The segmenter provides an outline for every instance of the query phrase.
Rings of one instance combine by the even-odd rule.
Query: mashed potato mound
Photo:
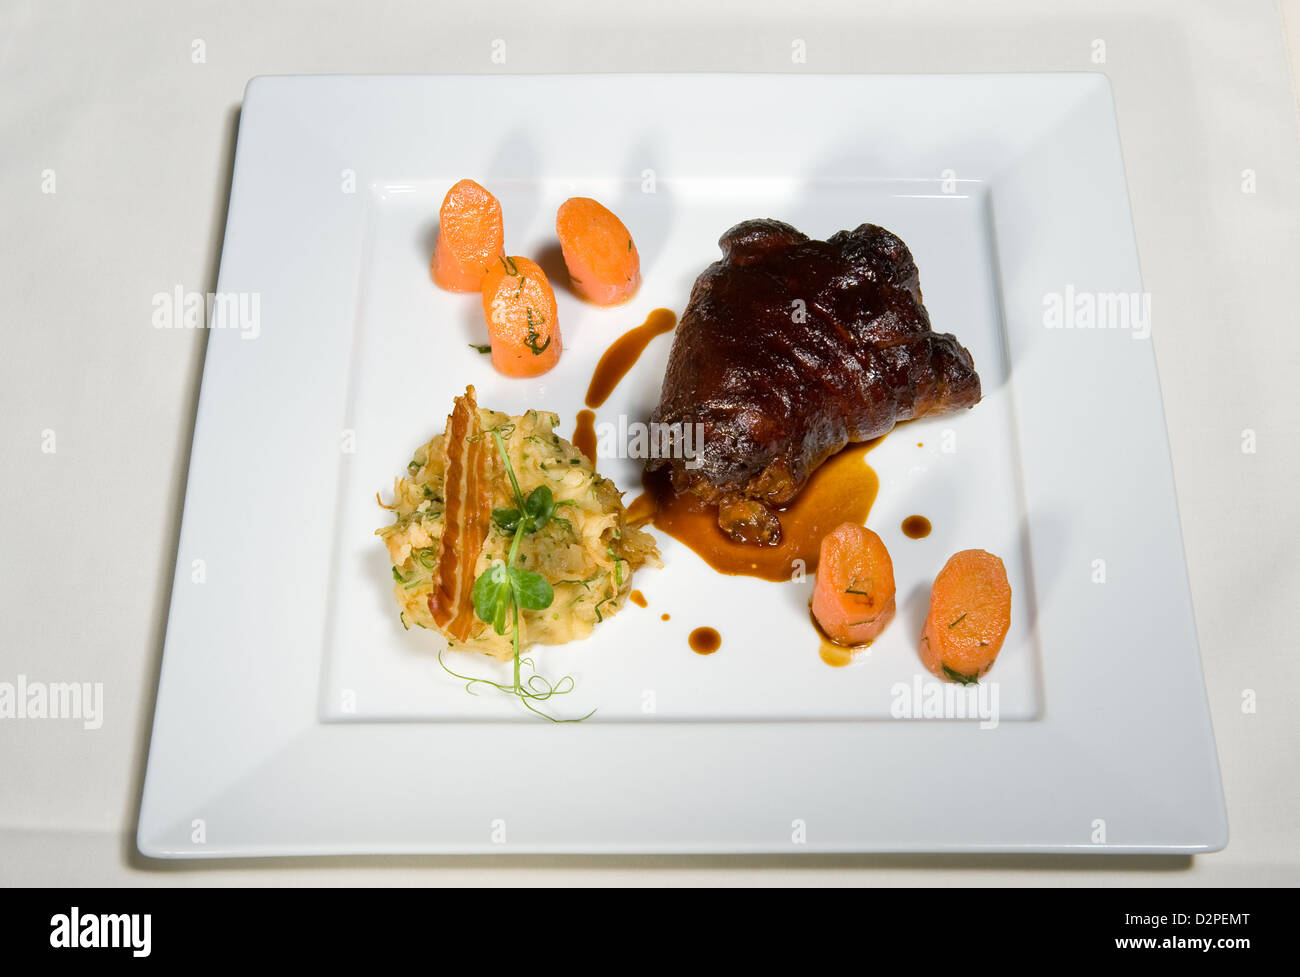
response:
[[[524,497],[541,484],[550,487],[556,503],[555,516],[539,531],[522,537],[516,566],[542,574],[554,588],[554,600],[546,610],[520,610],[520,646],[563,643],[587,637],[598,623],[618,612],[631,591],[633,573],[643,565],[661,565],[653,536],[629,525],[619,489],[599,474],[583,453],[554,433],[558,415],[533,409],[518,417],[476,407],[471,389],[466,393],[482,427],[473,437],[485,439],[486,492],[491,508],[515,508],[514,493],[491,432],[499,432]],[[447,525],[447,484],[449,429],[415,451],[406,476],[395,480],[394,524],[376,531],[387,546],[393,567],[394,590],[404,626],[442,630],[452,648],[474,650],[505,661],[513,656],[511,633],[499,635],[486,623],[475,618],[460,640],[438,625],[433,612],[440,573],[445,573],[444,536]],[[495,562],[506,560],[512,537],[490,520],[469,579],[475,579]]]

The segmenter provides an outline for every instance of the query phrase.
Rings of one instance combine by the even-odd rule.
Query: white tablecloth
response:
[[[1289,699],[1300,683],[1297,623],[1300,457],[1294,444],[1300,401],[1292,388],[1300,362],[1300,142],[1286,40],[1300,54],[1300,1],[1229,3],[825,3],[815,11],[752,0],[607,4],[550,3],[525,15],[510,4],[356,3],[151,2],[127,4],[0,2],[0,661],[0,682],[22,675],[104,683],[104,726],[92,732],[70,722],[0,719],[0,882],[10,884],[542,883],[1300,884],[1300,712]],[[404,73],[683,69],[845,72],[1105,71],[1113,82],[1170,435],[1197,619],[1229,810],[1231,841],[1226,851],[1193,859],[1104,857],[378,858],[159,865],[135,856],[133,840],[205,337],[198,331],[152,329],[151,296],[180,284],[199,292],[213,289],[231,165],[234,114],[247,78],[262,73]],[[807,64],[791,64],[793,39],[806,41]],[[507,64],[492,63],[492,41],[506,40]],[[1242,711],[1245,691],[1255,690],[1257,710]],[[1256,451],[1242,451],[1244,431],[1254,431]]]

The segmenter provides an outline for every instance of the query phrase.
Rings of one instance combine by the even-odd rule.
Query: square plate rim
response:
[[[182,674],[195,655],[184,650],[187,639],[182,620],[187,610],[176,606],[189,570],[185,558],[197,525],[210,516],[207,512],[191,512],[192,485],[187,490],[155,717],[136,844],[144,855],[156,857],[209,857],[260,854],[333,854],[390,851],[419,852],[470,852],[503,850],[490,842],[444,841],[407,830],[398,842],[360,841],[356,824],[347,826],[353,834],[336,841],[307,838],[296,841],[286,832],[292,823],[279,816],[265,819],[273,827],[269,840],[258,841],[255,832],[198,847],[176,841],[175,803],[164,803],[168,788],[190,790],[194,802],[213,795],[210,786],[192,773],[182,775],[178,765],[183,759],[167,746],[168,738],[178,734],[176,714],[169,708],[179,697],[196,695],[193,677]],[[1188,594],[1186,610],[1191,637],[1191,674],[1184,687],[1199,686],[1199,703],[1193,693],[1190,707],[1199,707],[1199,715],[1192,717],[1191,727],[1202,736],[1199,748],[1209,747],[1208,766],[1201,757],[1202,773],[1209,776],[1208,797],[1218,801],[1197,812],[1169,840],[1139,838],[1098,845],[1027,834],[1012,840],[999,836],[985,842],[967,841],[948,844],[939,839],[924,842],[834,837],[827,841],[809,841],[803,851],[1003,851],[1192,852],[1217,850],[1227,844],[1226,814],[1195,629]],[[451,83],[515,83],[528,79],[564,80],[573,74],[524,75],[371,75],[257,76],[248,81],[240,127],[218,291],[226,291],[228,260],[248,233],[252,194],[246,188],[259,179],[253,158],[260,148],[256,141],[266,139],[265,129],[246,137],[246,126],[251,132],[266,113],[284,109],[289,103],[276,106],[275,99],[296,97],[295,89],[305,81],[322,90],[357,83],[377,91]],[[888,75],[697,72],[629,74],[594,72],[624,86],[646,79],[691,79],[706,82],[746,79],[799,85],[815,79],[862,84],[926,84],[959,85],[967,81],[1027,84],[1049,80],[1077,79],[1083,99],[1103,94],[1109,129],[1101,138],[1113,141],[1118,170],[1106,175],[1122,189],[1122,223],[1128,228],[1125,254],[1139,287],[1140,277],[1114,111],[1113,94],[1106,76],[1098,72]],[[770,839],[705,837],[701,840],[637,841],[623,842],[595,838],[587,843],[570,837],[528,837],[507,847],[508,851],[633,851],[790,851],[790,843],[775,832]],[[225,388],[242,379],[235,362],[239,349],[236,337],[210,330],[190,467],[192,481],[196,465],[224,421],[216,406]],[[309,710],[285,709],[269,727],[279,751],[264,755],[250,773],[274,766],[275,759],[293,756],[314,738],[328,750],[336,748],[324,741],[338,736],[331,731],[322,735],[314,719],[315,689],[309,691]],[[1154,464],[1166,470],[1184,591],[1187,587],[1186,569],[1158,380],[1152,355],[1149,362],[1134,368],[1149,374],[1159,408],[1154,422],[1166,447]],[[1067,757],[1076,745],[1068,727],[1054,722],[1052,699],[1047,700],[1048,715],[1008,739],[1054,738],[1052,748]],[[354,737],[352,751],[365,739],[387,742],[393,730],[347,726]],[[266,717],[256,710],[225,710],[224,720],[241,723]],[[328,140],[319,145],[299,144],[304,157],[315,150],[329,157]],[[219,710],[199,710],[199,718],[210,724],[223,715]],[[1130,763],[1124,769],[1137,789],[1141,766]],[[226,802],[243,806],[250,819],[258,812],[226,796]],[[237,794],[240,781],[226,784],[226,795]],[[928,728],[922,724],[903,724],[914,734]],[[413,744],[428,737],[428,729],[410,737]],[[927,732],[916,740],[943,740]],[[741,777],[738,784],[754,790],[754,785]],[[773,724],[746,723],[729,725],[759,727]],[[1123,766],[1127,762],[1121,755],[1112,761]],[[635,724],[637,729],[647,729],[655,723]],[[513,732],[503,739],[518,739]]]

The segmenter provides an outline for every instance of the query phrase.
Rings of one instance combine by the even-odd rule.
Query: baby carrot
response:
[[[482,282],[482,302],[490,339],[492,364],[502,374],[513,377],[533,377],[546,372],[558,361],[561,351],[561,338],[554,293],[542,269],[530,259],[517,257],[500,257],[489,269]]]
[[[891,558],[883,542],[877,534],[856,523],[844,522],[822,539],[811,611],[830,639],[840,644],[857,645],[872,641],[881,634],[895,614],[895,583]]]
[[[556,230],[574,291],[581,297],[597,305],[614,305],[630,299],[640,285],[639,256],[628,230],[619,218],[593,198],[575,197],[565,201],[557,211]]]
[[[490,265],[504,254],[502,217],[500,204],[492,194],[472,180],[464,179],[455,184],[447,193],[441,206],[438,236],[431,265],[431,273],[436,284],[445,289],[461,292],[479,292],[483,277]]]
[[[1011,591],[1003,563],[998,557],[983,550],[973,549],[955,553],[940,571],[933,584],[929,611],[920,643],[921,658],[927,669],[937,677],[964,683],[974,683],[992,667],[1010,625]]]

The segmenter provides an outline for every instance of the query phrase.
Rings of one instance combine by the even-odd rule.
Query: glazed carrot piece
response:
[[[489,269],[482,282],[482,302],[490,339],[492,364],[502,374],[513,377],[533,377],[546,372],[554,366],[561,354],[561,338],[554,293],[542,269],[534,261],[519,256],[499,258]]]
[[[612,305],[626,301],[634,295],[640,284],[639,256],[630,234],[620,219],[595,199],[575,196],[565,201],[557,211],[556,230],[574,291],[581,297],[597,305]]]
[[[928,670],[937,677],[964,683],[974,683],[991,668],[1010,626],[1011,591],[1002,559],[983,550],[973,549],[958,552],[949,559],[934,581],[928,615],[920,643],[921,658]]]
[[[846,521],[822,539],[811,611],[827,636],[839,644],[858,645],[872,641],[881,634],[895,614],[895,583],[891,558],[883,542],[876,533],[856,523]]]
[[[438,236],[431,264],[431,273],[436,284],[447,290],[462,292],[479,292],[485,272],[495,260],[504,255],[502,218],[500,204],[492,194],[472,180],[464,179],[455,184],[447,193],[441,206]]]

